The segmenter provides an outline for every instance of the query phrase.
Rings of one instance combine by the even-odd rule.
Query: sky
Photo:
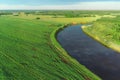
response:
[[[120,10],[120,0],[0,0],[0,10],[20,10],[18,9],[22,10],[20,9],[25,10],[23,9],[31,10],[38,9],[36,10],[41,10],[45,9],[48,10],[52,9],[53,10],[58,10],[56,9],[61,10]]]

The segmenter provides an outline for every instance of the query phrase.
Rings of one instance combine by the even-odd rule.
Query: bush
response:
[[[41,18],[38,17],[35,19],[39,20]]]

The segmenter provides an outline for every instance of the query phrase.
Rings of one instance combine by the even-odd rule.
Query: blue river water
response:
[[[61,31],[57,34],[57,39],[58,41],[61,45],[68,53],[68,54],[74,58],[78,61],[81,62],[79,63],[85,66],[89,69],[94,73],[100,77],[104,80],[120,80],[120,53],[118,53],[104,46],[98,42],[91,38],[82,31],[81,26],[83,25],[72,25],[74,26],[70,26]]]

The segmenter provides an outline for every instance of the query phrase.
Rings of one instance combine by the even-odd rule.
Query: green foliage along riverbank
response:
[[[33,20],[11,17],[7,16],[8,17],[5,16],[1,17],[0,18],[0,80],[102,80],[99,78],[83,66],[80,64],[74,59],[69,56],[62,48],[55,39],[56,29],[58,29],[58,23],[46,21],[38,20],[35,19]],[[56,48],[57,46],[57,50]]]
[[[115,18],[103,18],[98,20],[91,25],[92,26],[87,27],[87,26],[82,29],[86,32],[86,33],[99,41],[108,47],[109,47],[119,52],[120,52],[120,17],[118,16]]]

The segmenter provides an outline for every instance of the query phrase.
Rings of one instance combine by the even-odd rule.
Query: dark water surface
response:
[[[120,53],[118,53],[104,46],[91,38],[84,33],[81,28],[81,25],[76,25],[74,26],[70,26],[66,28],[62,31],[58,33],[57,38],[57,39],[64,49],[73,57],[77,59],[80,63],[84,65],[89,69],[100,77],[104,80],[120,80]]]

